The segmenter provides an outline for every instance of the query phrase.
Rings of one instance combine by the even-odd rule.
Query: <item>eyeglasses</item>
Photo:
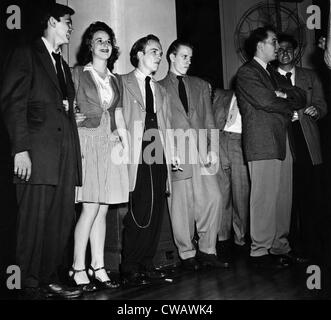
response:
[[[293,51],[293,48],[279,48],[278,50],[278,54],[284,54],[285,52],[288,53],[293,53],[294,49]]]
[[[102,45],[112,46],[111,41],[112,40],[107,40],[103,41],[103,40],[99,38],[95,40],[94,39],[94,43],[101,46]]]

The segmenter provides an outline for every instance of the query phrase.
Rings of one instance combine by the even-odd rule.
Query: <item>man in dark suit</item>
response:
[[[143,285],[154,279],[162,279],[166,274],[154,268],[153,261],[158,245],[166,202],[166,194],[170,192],[170,159],[166,150],[166,132],[170,127],[170,113],[169,102],[164,88],[153,79],[153,75],[157,71],[162,58],[162,47],[158,38],[153,35],[148,35],[135,42],[130,52],[130,60],[135,69],[128,74],[121,76],[123,84],[123,115],[131,137],[130,148],[131,159],[128,166],[130,199],[129,200],[129,209],[123,221],[124,225],[121,270],[124,281],[133,285]]]
[[[234,244],[241,246],[245,245],[249,208],[249,203],[250,185],[248,167],[244,159],[242,145],[242,121],[235,94],[232,90],[226,90],[216,89],[214,94],[213,109],[216,126],[220,131],[219,138],[222,152],[220,154],[220,165],[218,174],[220,181],[220,185],[224,202],[223,212],[218,233],[218,239],[217,248],[222,259],[231,260],[233,250],[231,239],[231,232],[234,231]]]
[[[320,239],[322,227],[322,219],[321,214],[322,210],[320,206],[322,201],[321,172],[322,156],[320,143],[319,130],[317,124],[317,120],[325,116],[327,112],[327,105],[323,94],[322,85],[316,73],[312,70],[295,66],[295,59],[297,52],[298,42],[291,36],[286,34],[282,34],[277,37],[279,42],[278,59],[279,66],[277,71],[286,78],[290,85],[295,85],[306,91],[307,99],[307,104],[302,106],[294,114],[292,121],[292,128],[296,158],[293,164],[293,198],[292,221],[291,236],[296,247],[296,251],[307,258],[318,258],[321,254],[321,246]]]
[[[180,164],[172,173],[172,186],[170,214],[174,235],[175,242],[184,268],[191,270],[198,270],[201,266],[222,267],[227,266],[216,259],[216,242],[218,227],[222,212],[222,197],[216,173],[217,155],[219,146],[215,139],[200,139],[201,129],[206,129],[210,131],[216,128],[211,106],[211,101],[208,83],[200,78],[186,75],[191,63],[193,53],[192,44],[176,39],[168,48],[167,57],[170,69],[167,76],[160,82],[166,89],[170,97],[171,119],[171,126],[175,131],[176,138],[175,145],[176,154]],[[204,155],[203,151],[207,149],[208,142],[208,148],[215,153],[215,158]],[[199,237],[198,244],[198,252],[194,243],[195,227]],[[215,170],[213,174],[204,174],[205,167],[209,168],[211,173]],[[200,159],[195,160],[193,155],[199,152]],[[188,137],[189,143],[185,142]]]
[[[275,60],[279,46],[275,32],[271,27],[261,27],[253,31],[247,41],[248,54],[254,58],[239,69],[237,74],[236,93],[242,118],[242,128],[244,152],[249,168],[251,183],[250,210],[251,240],[251,260],[254,264],[266,266],[272,265],[281,267],[289,265],[292,260],[291,249],[287,238],[289,233],[292,197],[292,157],[289,143],[288,130],[294,107],[305,105],[305,92],[298,88],[289,86],[282,82],[269,63]]]
[[[81,176],[80,150],[76,123],[73,110],[74,90],[69,67],[61,57],[61,45],[68,43],[72,29],[71,15],[75,12],[67,6],[57,4],[46,7],[40,22],[43,36],[30,46],[19,48],[12,54],[7,64],[1,94],[1,103],[4,121],[10,136],[12,155],[14,159],[14,170],[18,207],[17,242],[16,252],[17,262],[22,272],[22,287],[27,288],[43,288],[42,292],[48,296],[75,297],[81,294],[80,290],[66,287],[60,284],[58,271],[62,264],[75,219],[74,197],[75,193],[75,186],[80,184]]]

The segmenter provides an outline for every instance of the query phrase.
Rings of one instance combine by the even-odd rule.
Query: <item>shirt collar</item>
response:
[[[293,76],[295,73],[295,67],[294,67],[289,71],[285,71],[279,67],[278,67],[277,71],[282,75],[287,76],[285,75],[289,72],[291,72]]]
[[[260,57],[254,56],[254,60],[257,62],[266,70],[267,66],[267,63],[266,63],[259,58]]]
[[[58,53],[62,54],[62,52],[60,48],[59,48],[57,52],[55,52],[55,50],[51,43],[44,37],[41,37],[41,38],[45,45],[47,50],[51,56],[54,51],[54,53]]]
[[[137,68],[136,68],[134,72],[136,77],[137,77],[138,80],[145,81],[146,76],[147,77],[142,71]],[[150,76],[152,82],[154,82],[155,81],[152,75],[149,75],[149,78]]]
[[[180,76],[184,78],[188,76],[186,75],[176,75],[174,72],[170,71],[168,73],[171,80],[174,81],[178,81],[177,76]]]

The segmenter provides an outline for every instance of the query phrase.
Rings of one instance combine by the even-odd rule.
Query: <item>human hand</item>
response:
[[[311,106],[309,107],[304,110],[304,114],[306,114],[314,118],[318,116],[319,113],[317,109],[315,108],[317,107]]]
[[[179,157],[175,156],[176,157],[173,157],[171,161],[172,171],[183,171],[183,170],[180,166],[180,164],[181,162]]]
[[[282,98],[286,99],[287,98],[287,94],[281,91],[277,90],[275,92],[276,96]]]
[[[31,159],[30,159],[28,151],[25,151],[15,154],[14,161],[14,174],[16,175],[21,179],[27,181],[30,179],[31,174],[32,170],[32,166]]]
[[[326,38],[322,36],[322,37],[319,38],[318,43],[318,47],[324,50],[326,49]]]
[[[86,119],[86,117],[83,113],[77,112],[75,114],[75,118],[77,125],[78,125]]]

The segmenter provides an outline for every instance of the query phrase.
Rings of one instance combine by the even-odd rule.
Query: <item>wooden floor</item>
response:
[[[203,270],[195,273],[184,271],[179,267],[170,267],[166,268],[167,274],[167,279],[172,279],[140,287],[125,288],[103,291],[87,294],[78,300],[122,300],[126,301],[133,300],[247,300],[331,300],[331,278],[326,268],[321,268],[321,290],[309,290],[306,285],[307,279],[310,274],[306,273],[308,267],[300,266],[293,266],[287,269],[279,270],[263,270],[253,268],[247,261],[247,252],[241,252],[236,255],[234,266],[229,269],[215,269]]]

